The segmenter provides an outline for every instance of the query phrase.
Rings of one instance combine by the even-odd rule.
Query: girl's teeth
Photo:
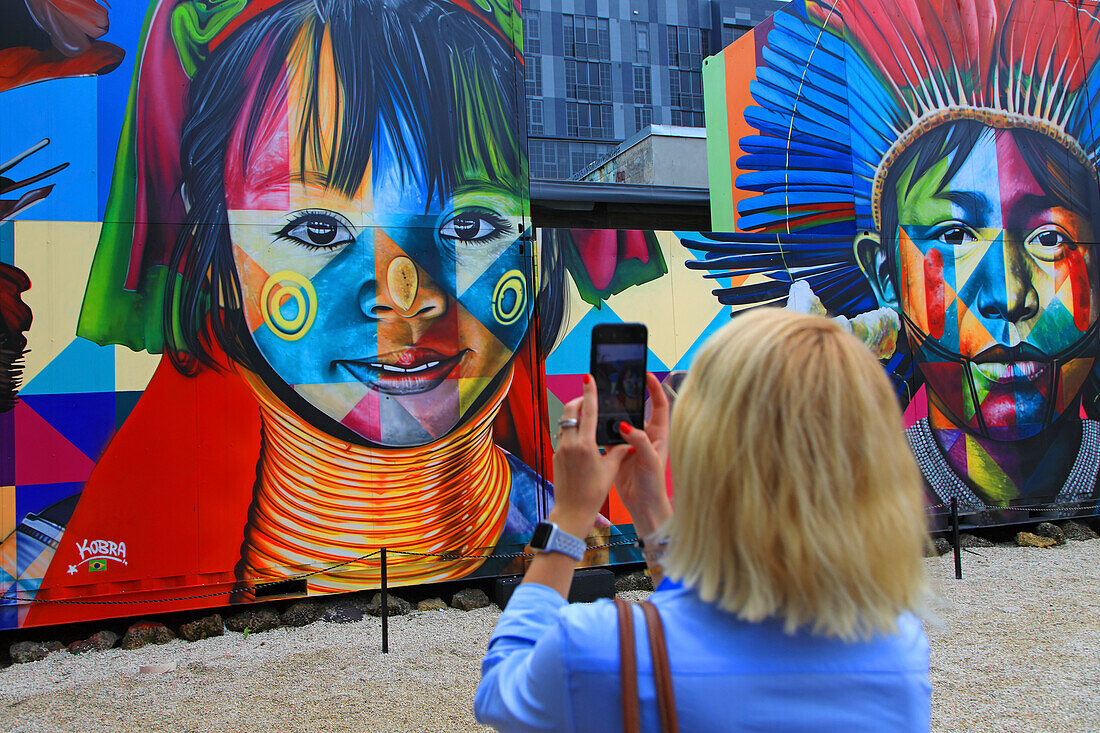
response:
[[[407,368],[385,364],[377,363],[369,363],[370,367],[390,372],[407,373],[414,373],[432,368],[438,365],[440,361],[433,361],[418,366]]]

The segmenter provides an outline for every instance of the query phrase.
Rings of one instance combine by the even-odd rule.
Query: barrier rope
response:
[[[379,550],[298,575],[258,584],[244,586],[227,591],[181,597],[127,601],[90,601],[71,599],[43,599],[4,595],[0,595],[0,601],[13,602],[17,605],[38,604],[101,605],[132,605],[146,603],[169,603],[240,594],[282,584],[286,584],[305,579],[315,575],[331,572],[345,566],[364,561],[379,554]],[[1063,514],[1100,507],[1100,500],[1091,503],[1075,504],[1069,507],[1052,507],[1048,505],[1023,505],[1007,507],[985,507],[959,511],[970,514],[988,511],[1022,511]],[[424,557],[436,557],[447,560],[470,559],[512,559],[526,557],[534,557],[536,553],[523,552],[513,553],[483,554],[433,553],[386,549],[389,554]],[[600,545],[589,546],[586,551],[636,544],[634,540],[625,539]],[[932,510],[950,508],[947,503],[925,506],[926,513],[939,514]]]
[[[287,584],[319,574],[330,572],[344,566],[363,561],[381,553],[380,549],[364,555],[298,575],[258,584],[241,587],[226,591],[184,597],[125,601],[90,601],[71,599],[49,599],[23,598],[16,596],[0,595],[0,601],[13,601],[16,605],[37,604],[104,605],[131,605],[147,603],[167,603],[202,599],[237,594],[261,589],[275,585]],[[426,557],[437,557],[449,560],[475,558],[498,558],[511,559],[523,557],[534,557],[536,553],[479,554],[429,553],[397,550],[387,548],[387,553]],[[585,552],[635,544],[634,540],[623,540],[587,547]]]

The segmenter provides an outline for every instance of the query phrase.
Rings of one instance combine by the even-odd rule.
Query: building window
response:
[[[607,156],[615,146],[596,143],[584,143],[576,142],[569,145],[569,176],[575,178],[592,164]]]
[[[527,103],[528,113],[528,134],[540,135],[544,133],[543,118],[543,103],[541,99],[528,99]]]
[[[529,173],[531,178],[547,178],[546,171],[546,167],[543,160],[545,142],[533,140],[528,140],[528,149]]]
[[[703,111],[702,72],[671,69],[670,74],[670,100],[672,108],[681,108],[692,111]]]
[[[722,47],[725,48],[752,29],[752,25],[747,25],[735,23],[724,22],[722,29]]]
[[[699,28],[676,26],[668,26],[668,46],[669,66],[697,70],[702,68],[702,61],[707,43],[707,32]]]
[[[647,67],[635,66],[633,70],[634,103],[640,105],[652,105],[652,100],[650,71]]]
[[[578,102],[567,102],[566,109],[567,135],[571,137],[582,138],[611,138],[612,122],[612,105],[582,103]]]
[[[634,24],[635,36],[635,52],[636,62],[648,65],[650,60],[649,55],[649,29],[647,25],[636,21]]]
[[[653,111],[651,107],[639,107],[635,107],[635,124],[636,130],[640,130],[644,129],[652,124],[652,113]]]
[[[670,123],[675,126],[696,127],[704,127],[704,116],[702,111],[689,111],[677,109],[670,109]]]
[[[542,85],[541,58],[535,57],[525,59],[525,93],[528,98],[541,98],[543,93]]]
[[[702,58],[707,48],[708,36],[707,32],[698,28],[670,26],[668,32],[670,114],[670,124],[682,126],[703,127]]]
[[[591,16],[571,15],[565,14],[563,18],[563,25],[565,46],[564,51],[565,56],[582,59],[603,60],[610,60],[610,32],[608,19]]]
[[[538,53],[541,53],[541,43],[540,28],[538,16],[532,14],[523,18],[525,34],[525,39],[524,54]]]
[[[586,101],[601,102],[610,101],[611,95],[611,65],[607,63],[590,62],[567,59],[565,63],[566,67],[566,98]]]
[[[528,146],[530,172],[531,178],[546,179],[553,179],[568,175],[566,167],[558,165],[557,151],[563,145],[550,141],[530,140]]]

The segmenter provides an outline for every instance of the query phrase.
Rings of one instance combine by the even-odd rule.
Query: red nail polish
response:
[[[619,427],[620,433],[624,434],[624,435],[628,434],[634,430],[633,426],[628,423],[624,421],[621,422]]]
[[[583,381],[584,385],[589,383],[591,378],[589,374],[585,374],[584,376],[583,374]]]
[[[631,446],[627,452],[627,455],[631,455],[636,453],[636,448],[632,447]]]

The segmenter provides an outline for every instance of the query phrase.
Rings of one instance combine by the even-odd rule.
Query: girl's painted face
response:
[[[394,447],[426,444],[452,431],[489,385],[506,369],[528,326],[531,310],[528,261],[517,241],[522,233],[524,206],[515,189],[485,181],[485,175],[462,179],[445,195],[430,195],[424,165],[399,158],[398,149],[416,150],[416,135],[406,124],[399,130],[376,128],[369,166],[353,195],[326,184],[328,150],[314,151],[311,143],[303,159],[300,136],[302,111],[293,75],[286,95],[273,94],[250,141],[244,141],[246,120],[238,121],[226,159],[226,194],[233,252],[245,306],[245,321],[261,354],[279,378],[311,405],[369,441]],[[323,142],[339,139],[354,145],[354,133],[322,130]],[[250,150],[246,165],[242,151]]]
[[[943,181],[949,160],[943,160],[909,186],[908,173],[899,181],[897,258],[902,311],[928,342],[913,341],[914,352],[935,401],[964,426],[999,440],[1015,440],[1038,434],[1047,420],[1061,414],[1074,402],[1093,364],[1093,351],[1077,349],[1097,319],[1097,267],[1092,220],[1099,212],[1084,212],[1055,193],[1042,188],[1028,169],[1014,135],[1008,131],[991,132],[982,136],[952,179]],[[949,358],[948,353],[966,358],[965,364]]]

